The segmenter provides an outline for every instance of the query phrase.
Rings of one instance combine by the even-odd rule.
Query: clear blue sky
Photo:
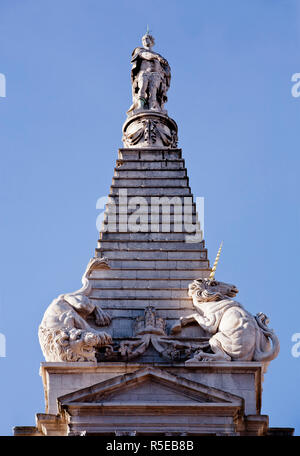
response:
[[[292,334],[300,331],[299,272],[299,200],[300,98],[291,97],[291,75],[300,71],[300,2],[296,0],[156,0],[147,3],[136,0],[102,1],[97,0],[0,0],[0,70],[7,78],[7,98],[0,98],[1,204],[1,249],[0,330],[7,338],[7,358],[0,358],[0,435],[8,435],[13,425],[34,425],[34,413],[45,411],[39,364],[43,359],[38,342],[37,329],[46,308],[58,294],[79,289],[81,276],[96,246],[96,200],[108,193],[118,149],[121,145],[121,128],[131,101],[130,72],[130,55],[148,24],[156,39],[156,50],[168,59],[173,70],[167,110],[179,125],[179,145],[183,150],[194,195],[205,197],[205,232],[209,256],[212,261],[223,238],[224,246],[216,278],[236,284],[240,290],[239,299],[252,314],[261,311],[270,316],[270,324],[280,337],[281,351],[278,358],[272,362],[265,377],[262,412],[270,415],[270,426],[292,426],[300,435],[300,358],[291,357]]]

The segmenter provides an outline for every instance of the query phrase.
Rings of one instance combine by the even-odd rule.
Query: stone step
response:
[[[108,214],[111,213],[116,214],[123,213],[132,213],[136,211],[139,204],[140,206],[139,210],[143,213],[148,213],[155,214],[170,213],[172,215],[182,213],[194,215],[197,215],[197,208],[192,196],[187,196],[159,197],[155,196],[147,197],[138,197],[138,199],[130,198],[120,198],[117,196],[109,197],[109,201],[103,208],[105,209],[104,213]]]
[[[118,159],[125,160],[149,160],[153,161],[160,160],[177,160],[182,158],[182,153],[181,149],[151,149],[131,148],[129,149],[119,149],[118,154]]]
[[[155,160],[157,161],[149,160],[126,160],[128,161],[120,160],[116,160],[116,170],[170,170],[174,170],[185,169],[185,162],[182,158],[178,160]]]
[[[196,205],[193,198],[193,194],[181,195],[171,194],[167,196],[163,195],[149,195],[143,194],[142,197],[146,200],[148,205],[157,206],[165,205],[170,204],[170,206],[177,205],[192,206],[194,211],[196,209]],[[106,206],[110,205],[114,205],[118,207],[126,207],[130,204],[131,196],[129,198],[126,191],[125,195],[121,194],[119,199],[119,192],[115,195],[110,194],[107,198]]]
[[[207,259],[207,249],[192,248],[186,249],[185,245],[175,249],[170,249],[169,245],[165,245],[164,248],[147,248],[147,243],[143,243],[143,248],[139,248],[135,245],[134,247],[128,248],[123,246],[122,243],[109,243],[105,242],[102,247],[96,248],[100,256],[106,256],[107,252],[112,252],[116,253],[118,252],[127,254],[127,253],[135,255],[136,259],[140,255],[145,256],[149,251],[149,255],[159,259],[161,254],[163,258],[170,258],[174,259],[176,257],[182,259],[188,259],[197,256],[197,259]],[[119,244],[119,248],[115,247]],[[152,243],[150,243],[150,247]]]
[[[163,189],[166,187],[188,187],[188,178],[178,178],[180,179],[172,178],[153,177],[137,178],[113,177],[112,182],[112,187],[127,188],[137,187],[150,188]]]
[[[127,202],[124,201],[125,204],[118,204],[110,203],[105,205],[105,214],[113,214],[126,213],[130,214],[135,212],[138,208],[140,214],[151,214],[158,215],[167,214],[174,215],[183,214],[197,216],[198,214],[196,209],[196,205],[191,203],[192,198],[187,197],[187,203],[189,204],[184,205],[184,199],[179,197],[175,197],[173,205],[169,198],[166,202],[162,201],[163,204],[159,204],[159,201],[157,201],[157,197],[153,197],[152,203],[147,201],[147,206],[146,201],[138,199],[137,201],[129,199]]]
[[[150,232],[146,233],[136,232],[138,233],[126,232],[99,232],[99,239],[100,241],[104,240],[108,240],[116,242],[123,241],[148,241],[146,242],[159,241],[165,242],[174,241],[179,242],[186,243],[187,237],[187,233],[164,233],[160,232],[156,233]],[[199,242],[203,240],[195,238],[195,243],[199,244]]]
[[[190,268],[193,269],[205,269],[209,268],[207,260],[146,260],[130,260],[114,259],[109,260],[109,264],[111,268],[139,269],[151,269],[149,268],[158,269],[176,269],[180,270],[183,269],[185,270]]]
[[[160,197],[167,196],[192,196],[190,186],[183,187],[171,186],[166,186],[162,188],[160,187],[147,187],[145,186],[141,187],[137,187],[133,186],[133,187],[126,186],[127,194],[129,197],[140,196],[144,197],[151,196],[156,196]],[[125,187],[118,187],[113,184],[110,188],[111,193],[110,193],[109,197],[114,196],[119,196],[120,189]]]
[[[92,300],[99,306],[104,309],[113,309],[122,311],[117,316],[121,316],[134,318],[138,316],[134,313],[128,312],[131,310],[137,310],[144,309],[148,306],[153,306],[158,310],[159,316],[165,318],[167,315],[161,313],[161,310],[186,309],[192,310],[193,306],[191,298],[172,299],[168,298],[147,298],[140,299],[136,298],[131,298],[127,299],[115,298],[93,297]],[[141,316],[144,314],[140,312]]]
[[[103,215],[103,224],[111,223],[113,224],[118,223],[123,221],[123,217],[127,216],[127,223],[135,222],[135,218],[137,219],[137,223],[148,223],[151,228],[151,224],[155,224],[155,232],[157,232],[157,224],[162,225],[169,223],[173,224],[176,223],[185,225],[186,230],[192,231],[190,224],[197,225],[195,224],[199,223],[197,214],[188,214],[186,209],[184,214],[180,213],[174,214],[169,214],[167,207],[161,215],[157,210],[151,210],[151,207],[149,207],[149,211],[146,211],[147,208],[139,207],[135,207],[137,208],[124,212],[118,212],[112,208],[108,211],[105,211]]]
[[[94,279],[140,279],[144,280],[155,279],[167,280],[171,279],[182,280],[190,280],[191,282],[194,280],[205,277],[208,273],[202,269],[190,269],[184,270],[162,269],[158,270],[148,269],[135,270],[131,269],[108,269],[104,270],[93,270],[89,278]]]
[[[155,289],[151,288],[144,288],[146,289],[138,288],[136,289],[131,287],[126,289],[118,287],[112,288],[94,288],[94,286],[89,297],[94,298],[105,298],[109,299],[116,298],[128,299],[133,298],[141,299],[146,298],[146,299],[153,298],[159,299],[163,298],[170,299],[180,299],[188,297],[188,287],[176,288],[159,288]]]
[[[186,222],[185,224],[176,222],[164,223],[164,224],[154,221],[150,224],[145,221],[141,223],[131,219],[128,216],[126,223],[120,223],[112,221],[107,221],[102,224],[101,231],[107,230],[109,232],[122,232],[131,231],[134,233],[140,232],[141,233],[145,232],[146,233],[150,232],[153,233],[180,233],[193,234],[197,231],[200,231],[200,223],[198,222],[194,224],[189,224]]]
[[[207,257],[207,250],[204,246],[204,241],[197,243],[185,243],[173,241],[156,241],[147,242],[141,241],[122,241],[116,242],[110,241],[102,240],[98,242],[98,246],[97,251],[102,251],[103,249],[114,250],[146,250],[150,251],[154,250],[163,251],[172,251],[176,250],[183,251],[198,251],[205,252]]]
[[[109,259],[116,259],[145,260],[203,260],[207,261],[205,252],[193,251],[166,251],[132,250],[127,251],[125,250],[122,251],[118,250],[105,250],[105,249],[101,251],[101,256],[107,257]]]
[[[165,179],[165,178],[172,179],[176,179],[187,178],[187,171],[184,169],[177,170],[175,169],[171,170],[167,169],[159,170],[137,170],[139,169],[131,170],[123,170],[119,168],[115,168],[114,174],[114,178],[135,179],[155,178],[158,179],[160,178]]]
[[[189,284],[191,283],[190,279],[178,279],[174,278],[164,279],[142,279],[136,278],[118,279],[106,277],[105,279],[91,278],[92,288],[95,289],[134,289],[132,290],[141,289],[149,290],[156,289],[163,289],[167,290],[174,289],[187,289]]]

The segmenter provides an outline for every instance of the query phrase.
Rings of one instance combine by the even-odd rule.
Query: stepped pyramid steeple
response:
[[[103,309],[114,315],[113,322],[119,337],[128,336],[128,327],[131,323],[131,316],[137,316],[149,306],[160,310],[169,323],[192,310],[192,301],[187,292],[188,286],[195,279],[208,277],[210,272],[209,263],[196,210],[196,205],[192,194],[182,153],[177,147],[177,126],[174,120],[169,117],[164,107],[167,98],[166,93],[170,85],[171,71],[167,60],[151,50],[155,39],[148,33],[142,38],[143,46],[136,48],[132,54],[132,70],[131,74],[133,102],[123,127],[123,137],[124,147],[119,152],[105,213],[104,222],[95,256],[107,258],[109,269],[92,273],[93,290],[91,295]],[[122,315],[122,325],[119,326],[118,315]],[[127,320],[124,316],[124,309],[128,309]]]
[[[260,414],[262,378],[268,363],[278,355],[279,343],[273,330],[269,329],[267,316],[261,312],[253,316],[233,299],[238,292],[236,286],[215,280],[215,275],[221,247],[211,270],[200,225],[181,150],[177,148],[177,124],[169,117],[165,107],[172,72],[167,60],[152,50],[154,38],[147,32],[142,39],[143,46],[134,49],[131,60],[132,100],[123,129],[123,147],[119,151],[95,255],[88,264],[82,278],[83,287],[72,293],[62,294],[49,305],[39,328],[39,338],[46,361],[41,368],[46,400],[46,413],[37,415],[37,427],[16,427],[15,435],[264,435],[268,433],[268,417]]]
[[[107,258],[109,269],[92,273],[94,283],[92,296],[98,297],[102,308],[122,310],[129,305],[132,310],[143,309],[146,303],[157,305],[164,309],[192,308],[192,303],[187,294],[188,284],[195,279],[208,277],[210,272],[207,254],[201,235],[199,223],[197,219],[196,206],[189,186],[185,164],[179,149],[146,149],[132,148],[130,149],[120,149],[107,206],[105,212],[105,219],[96,251],[97,256]],[[197,232],[191,233],[191,225]]]

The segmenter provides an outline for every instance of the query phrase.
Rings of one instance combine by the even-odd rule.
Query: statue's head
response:
[[[217,301],[235,297],[239,290],[233,285],[222,282],[217,281],[214,279],[205,278],[207,279],[202,279],[194,280],[189,286],[188,295],[194,299],[194,298],[199,302],[206,302]]]
[[[142,38],[142,43],[144,48],[148,50],[151,50],[155,43],[154,37],[148,33],[146,33]]]

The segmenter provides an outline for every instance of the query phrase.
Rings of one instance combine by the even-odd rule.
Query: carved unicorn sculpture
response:
[[[193,304],[196,312],[186,317],[181,317],[180,321],[172,327],[172,334],[180,332],[182,327],[190,323],[197,322],[204,331],[210,335],[209,344],[211,353],[200,350],[187,363],[198,361],[258,361],[266,363],[274,359],[278,354],[280,346],[279,341],[273,330],[268,328],[268,318],[263,312],[253,316],[238,302],[232,299],[238,293],[238,289],[233,285],[214,280],[214,276],[221,249],[221,245],[209,278],[196,280],[189,285],[189,295],[193,300]]]

